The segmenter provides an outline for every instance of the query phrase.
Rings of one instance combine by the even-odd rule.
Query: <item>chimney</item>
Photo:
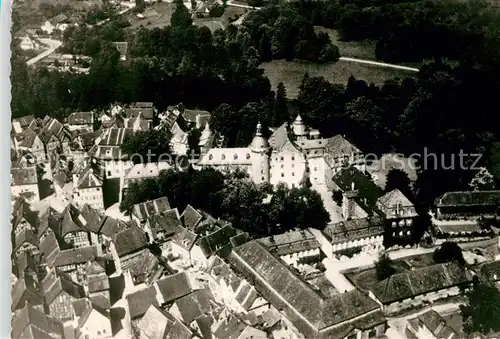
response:
[[[201,128],[201,116],[198,114],[196,117],[196,128],[199,129]]]
[[[355,189],[355,184],[353,181],[351,184],[351,190],[354,191]]]
[[[438,326],[434,332],[434,333],[438,333],[443,329],[446,324],[443,320],[441,320]]]

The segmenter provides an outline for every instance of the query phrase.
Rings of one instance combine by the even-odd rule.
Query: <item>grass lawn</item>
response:
[[[334,83],[341,84],[346,84],[349,77],[352,75],[369,83],[382,84],[388,79],[398,77],[408,77],[416,73],[406,71],[382,67],[339,60],[338,62],[327,64],[315,64],[296,61],[275,60],[259,65],[265,72],[265,74],[270,80],[273,90],[275,90],[279,82],[283,82],[286,86],[288,98],[292,99],[296,98],[299,92],[299,86],[306,71],[311,76],[321,76]]]
[[[326,32],[334,45],[338,46],[339,50],[341,56],[372,60],[376,60],[375,52],[375,48],[376,42],[371,40],[358,41],[354,42],[339,41],[339,35],[337,31],[333,29],[329,29],[324,27],[319,26],[315,26],[314,28],[316,32]]]
[[[133,30],[136,29],[142,25],[148,29],[161,28],[170,25],[170,20],[175,7],[173,3],[162,2],[158,2],[151,5],[152,6],[147,6],[147,11],[153,10],[158,13],[152,16],[141,19],[137,18],[135,14],[131,12],[127,14],[127,18],[131,25],[129,28]]]

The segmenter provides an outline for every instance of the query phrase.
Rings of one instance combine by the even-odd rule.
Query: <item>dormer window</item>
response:
[[[225,158],[225,154],[221,154],[223,155],[221,156],[222,160],[225,160],[226,156]]]
[[[238,159],[238,155],[236,154],[234,154],[234,160],[237,160]]]
[[[209,160],[213,160],[213,156],[211,153],[209,156]]]
[[[250,159],[251,157],[249,153],[246,154],[246,159]]]

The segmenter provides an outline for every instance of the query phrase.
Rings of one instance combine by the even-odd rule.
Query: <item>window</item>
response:
[[[280,159],[282,162],[284,159],[283,155]]]
[[[281,177],[284,177],[284,173],[281,173]]]
[[[281,164],[281,168],[284,168],[284,164]]]
[[[263,175],[261,179],[263,180],[261,181],[265,181],[265,177]]]
[[[317,167],[314,167],[314,171],[317,171]]]
[[[357,334],[353,334],[351,335],[350,335],[346,338],[349,339],[356,339],[357,338]]]
[[[234,160],[237,160],[238,159],[238,155],[236,154],[234,154]]]
[[[291,167],[294,168],[294,164],[292,164]]]
[[[209,156],[209,160],[213,160],[213,156],[211,153]]]
[[[221,156],[222,160],[225,160],[226,156],[225,158],[225,154],[221,154],[223,155]]]
[[[293,157],[292,155],[291,160],[294,161],[295,159],[294,155]]]
[[[109,177],[110,175],[111,177],[111,171],[107,171]]]
[[[250,154],[247,153],[246,155],[246,159],[250,159],[251,158]]]
[[[294,176],[294,172],[292,172],[292,176]]]
[[[368,335],[369,338],[375,338],[376,336],[376,331],[375,329],[371,331],[370,331]]]

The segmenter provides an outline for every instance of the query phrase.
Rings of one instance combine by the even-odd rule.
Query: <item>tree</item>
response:
[[[193,22],[191,16],[191,15],[185,5],[184,5],[182,0],[175,0],[175,9],[171,17],[171,26],[173,27],[186,28],[191,27]]]
[[[285,85],[281,81],[277,87],[276,96],[274,106],[274,113],[273,126],[279,126],[285,122],[289,121],[288,106],[287,95]]]
[[[485,167],[482,167],[476,174],[472,180],[469,184],[469,186],[472,190],[476,191],[487,190],[494,190],[496,186],[495,182],[494,177]]]
[[[332,198],[334,201],[338,206],[342,206],[343,198],[343,194],[341,190],[335,190],[334,192],[333,190]]]
[[[500,331],[500,292],[495,287],[482,283],[477,283],[471,291],[467,293],[468,303],[465,305],[460,306],[462,316],[464,320],[464,331],[469,334],[479,332],[485,335],[489,334],[491,332],[496,332]]]
[[[376,270],[377,278],[380,281],[384,280],[396,273],[396,271],[393,266],[393,262],[386,253],[381,253],[383,254],[380,254],[377,262],[375,265]]]
[[[396,168],[392,168],[388,173],[386,177],[386,181],[385,190],[386,192],[390,192],[395,189],[399,189],[407,198],[412,199],[413,196],[411,188],[411,181],[408,176],[403,170]]]
[[[444,242],[440,248],[436,249],[434,253],[433,258],[436,263],[444,263],[454,261],[456,261],[463,265],[465,264],[465,260],[463,256],[461,248],[454,242]]]
[[[149,130],[147,131],[137,131],[135,134],[126,136],[121,146],[122,152],[129,155],[130,159],[135,163],[141,163],[156,162],[160,160],[165,161],[171,160],[171,154],[169,144],[171,136],[169,132],[162,130]]]

